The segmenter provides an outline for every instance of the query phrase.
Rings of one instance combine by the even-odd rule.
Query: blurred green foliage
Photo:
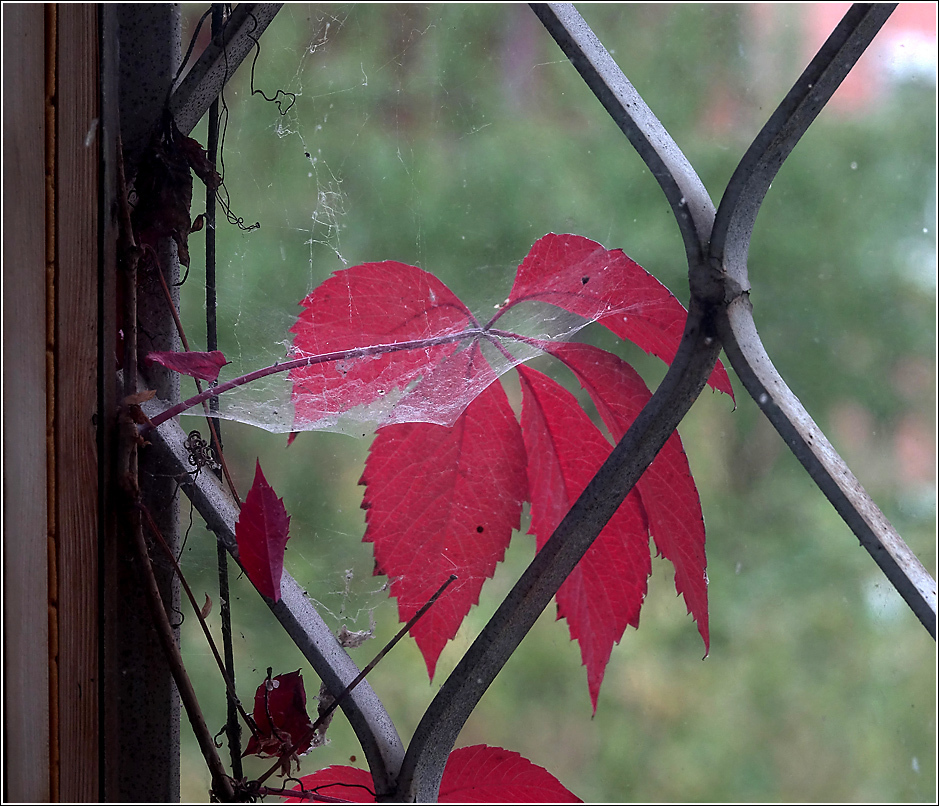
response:
[[[678,229],[652,176],[525,5],[296,5],[286,5],[263,37],[253,83],[271,97],[278,88],[297,95],[286,116],[251,91],[250,62],[226,89],[225,180],[234,214],[262,227],[250,232],[219,224],[220,347],[241,366],[281,357],[298,301],[334,270],[370,260],[397,259],[435,272],[475,309],[490,308],[507,295],[515,267],[538,236],[571,231],[625,250],[687,302],[687,270]],[[712,644],[707,661],[692,621],[674,591],[669,563],[656,561],[639,631],[628,631],[610,664],[593,719],[578,650],[550,607],[487,694],[459,741],[507,746],[546,767],[582,798],[593,801],[936,801],[935,646],[737,382],[737,406],[706,391],[680,428],[701,495],[708,531]],[[927,568],[935,574],[935,74],[891,83],[857,112],[826,109],[778,174],[761,212],[749,251],[755,318],[769,353],[790,385]],[[802,6],[772,7],[771,24],[758,26],[750,5],[601,5],[581,12],[697,169],[716,202],[749,142],[804,67]],[[336,628],[365,629],[374,616],[377,639],[352,652],[361,666],[397,628],[396,609],[372,574],[358,482],[369,442],[331,434],[302,434],[288,451],[283,437],[226,422],[226,453],[245,494],[257,457],[293,517],[286,563]],[[532,556],[534,540],[522,533],[440,663],[431,684],[413,642],[405,641],[369,677],[406,741],[434,693]],[[233,600],[240,697],[248,704],[268,665],[278,673],[302,668],[311,700],[318,680],[243,579],[235,580]],[[212,728],[224,721],[223,687],[191,615],[184,627],[185,655]],[[195,590],[216,591],[214,542],[195,516],[183,558]],[[304,773],[362,755],[341,716],[330,729],[332,743],[303,760]],[[190,340],[204,332],[198,237],[192,237],[193,272],[184,288],[184,314]],[[591,327],[584,336],[632,360],[654,388],[665,367]],[[184,748],[184,799],[204,799],[209,779],[193,742]],[[205,6],[185,9],[190,29]],[[248,775],[266,766],[248,759]]]

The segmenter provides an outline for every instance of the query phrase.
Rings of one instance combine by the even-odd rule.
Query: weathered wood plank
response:
[[[98,573],[98,462],[95,418],[98,390],[98,238],[99,98],[97,5],[91,4],[61,4],[57,10],[56,97],[56,184],[55,207],[56,237],[55,288],[55,497],[58,663],[58,800],[70,802],[99,800],[98,729],[99,642]]]
[[[4,568],[3,572],[5,777],[4,800],[41,803],[50,799],[49,618],[47,539],[47,430],[46,303],[45,26],[43,5],[14,4],[3,8],[3,212],[4,216],[3,267]]]

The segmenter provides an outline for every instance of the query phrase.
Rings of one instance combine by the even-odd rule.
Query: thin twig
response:
[[[153,570],[139,515],[143,507],[138,498],[135,504],[133,538],[146,594],[156,630],[182,702],[212,777],[212,791],[222,799],[228,801],[233,800],[234,794],[231,780],[226,773],[218,754],[212,737],[208,729],[192,684],[184,666],[180,651],[161,596]]]
[[[161,534],[150,513],[143,505],[139,503],[139,507],[144,514],[147,523],[157,542],[169,560],[187,595],[218,665],[221,674],[225,683],[228,694],[233,700],[239,712],[253,734],[257,737],[259,733],[253,719],[245,711],[237,695],[233,684],[228,675],[224,664],[196,599],[172,551]]]

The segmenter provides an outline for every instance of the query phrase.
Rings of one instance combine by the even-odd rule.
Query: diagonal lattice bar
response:
[[[276,603],[262,597],[284,629],[310,663],[331,694],[337,695],[359,674],[359,670],[320,616],[302,587],[285,570],[281,588],[282,599]],[[240,510],[213,473],[201,472],[192,478],[188,451],[184,445],[186,434],[174,419],[149,432],[148,437],[166,464],[167,471],[182,480],[182,488],[218,539],[237,561],[235,526]],[[377,792],[386,792],[392,788],[404,754],[404,748],[392,722],[377,696],[364,680],[340,704],[366,755]],[[141,407],[152,418],[167,406],[155,398]]]
[[[727,355],[745,387],[849,527],[932,636],[936,638],[936,583],[885,517],[776,370],[764,348],[754,323],[748,294],[734,298],[721,321],[720,334]],[[748,149],[728,185],[716,217],[710,247],[711,263],[720,267],[735,288],[749,289],[747,257],[751,233],[762,201],[779,168],[895,8],[895,4],[857,4],[850,9]]]
[[[569,4],[531,4],[532,9],[609,114],[624,133],[659,183],[677,220],[684,242],[689,265],[701,264],[707,256],[707,246],[715,215],[714,206],[701,180],[675,142],[624,74],[581,15]]]
[[[758,213],[770,185],[783,163],[894,10],[897,4],[855,4],[849,10],[752,143],[737,167],[723,195],[710,237],[710,256],[737,285],[748,291],[747,259],[751,233]]]
[[[211,41],[190,71],[171,95],[168,106],[180,131],[184,134],[189,134],[245,58],[257,44],[260,36],[283,5],[282,3],[242,3],[235,7],[220,34]]]
[[[751,318],[749,302],[740,296],[749,290],[747,263],[750,235],[766,191],[786,158],[891,14],[896,4],[856,4],[849,10],[745,154],[729,184],[713,222],[713,230],[702,228],[707,216],[700,199],[704,190],[689,164],[579,14],[568,4],[533,5],[534,10],[616,123],[621,127],[659,182],[675,213],[688,253],[692,293],[710,301],[730,304],[720,332],[730,359],[743,383],[812,477],[931,634],[936,635],[936,583],[886,519],[776,371],[763,348]],[[695,264],[695,247],[700,242],[708,252],[707,268]]]
[[[732,302],[719,326],[720,337],[731,363],[747,390],[821,490],[932,636],[936,638],[936,583],[873,501],[779,374],[766,353],[754,324],[749,299],[745,294]]]
[[[646,406],[544,546],[536,556],[439,691],[418,726],[407,751],[398,783],[398,797],[424,802],[436,799],[447,756],[464,724],[493,680],[696,400],[715,364],[721,346],[716,333],[716,308],[693,294],[681,345],[664,379]],[[684,238],[692,278],[709,271],[704,259],[715,210],[700,180],[672,138],[637,93],[577,11],[567,5],[533,6],[550,32],[557,32],[562,47],[611,113],[641,155],[648,160],[675,213]]]

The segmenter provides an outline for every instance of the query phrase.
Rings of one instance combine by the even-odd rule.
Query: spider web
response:
[[[447,151],[487,151],[515,134],[511,121],[493,120],[495,111],[473,96],[472,87],[500,73],[507,101],[517,102],[542,70],[562,63],[519,62],[516,55],[488,47],[470,73],[449,75],[457,61],[449,52],[456,37],[469,46],[451,18],[440,18],[438,10],[406,7],[385,11],[386,25],[351,6],[286,5],[262,37],[253,76],[250,57],[225,89],[227,116],[223,133],[221,164],[234,218],[261,225],[249,230],[218,223],[219,345],[229,361],[220,382],[292,357],[290,332],[303,298],[333,272],[360,263],[389,259],[416,265],[442,278],[484,323],[508,293],[515,268],[535,240],[549,230],[563,231],[570,222],[551,215],[546,227],[532,222],[527,246],[517,239],[509,252],[483,247],[500,261],[482,265],[471,262],[488,236],[476,219],[497,220],[499,199],[462,192],[479,181],[480,165],[468,156],[446,163]],[[220,416],[280,433],[309,427],[363,436],[386,422],[419,421],[449,424],[486,385],[476,384],[415,406],[409,396],[414,384],[332,420],[297,426],[286,372],[229,391],[220,398]],[[524,337],[567,339],[591,321],[547,306],[528,305],[511,313],[512,329]],[[494,371],[490,381],[541,352],[513,341],[503,342],[502,349],[482,348]],[[514,41],[524,49],[532,36],[541,37],[537,22],[526,8],[513,21],[522,28]],[[442,192],[449,201],[446,209],[437,204]]]

